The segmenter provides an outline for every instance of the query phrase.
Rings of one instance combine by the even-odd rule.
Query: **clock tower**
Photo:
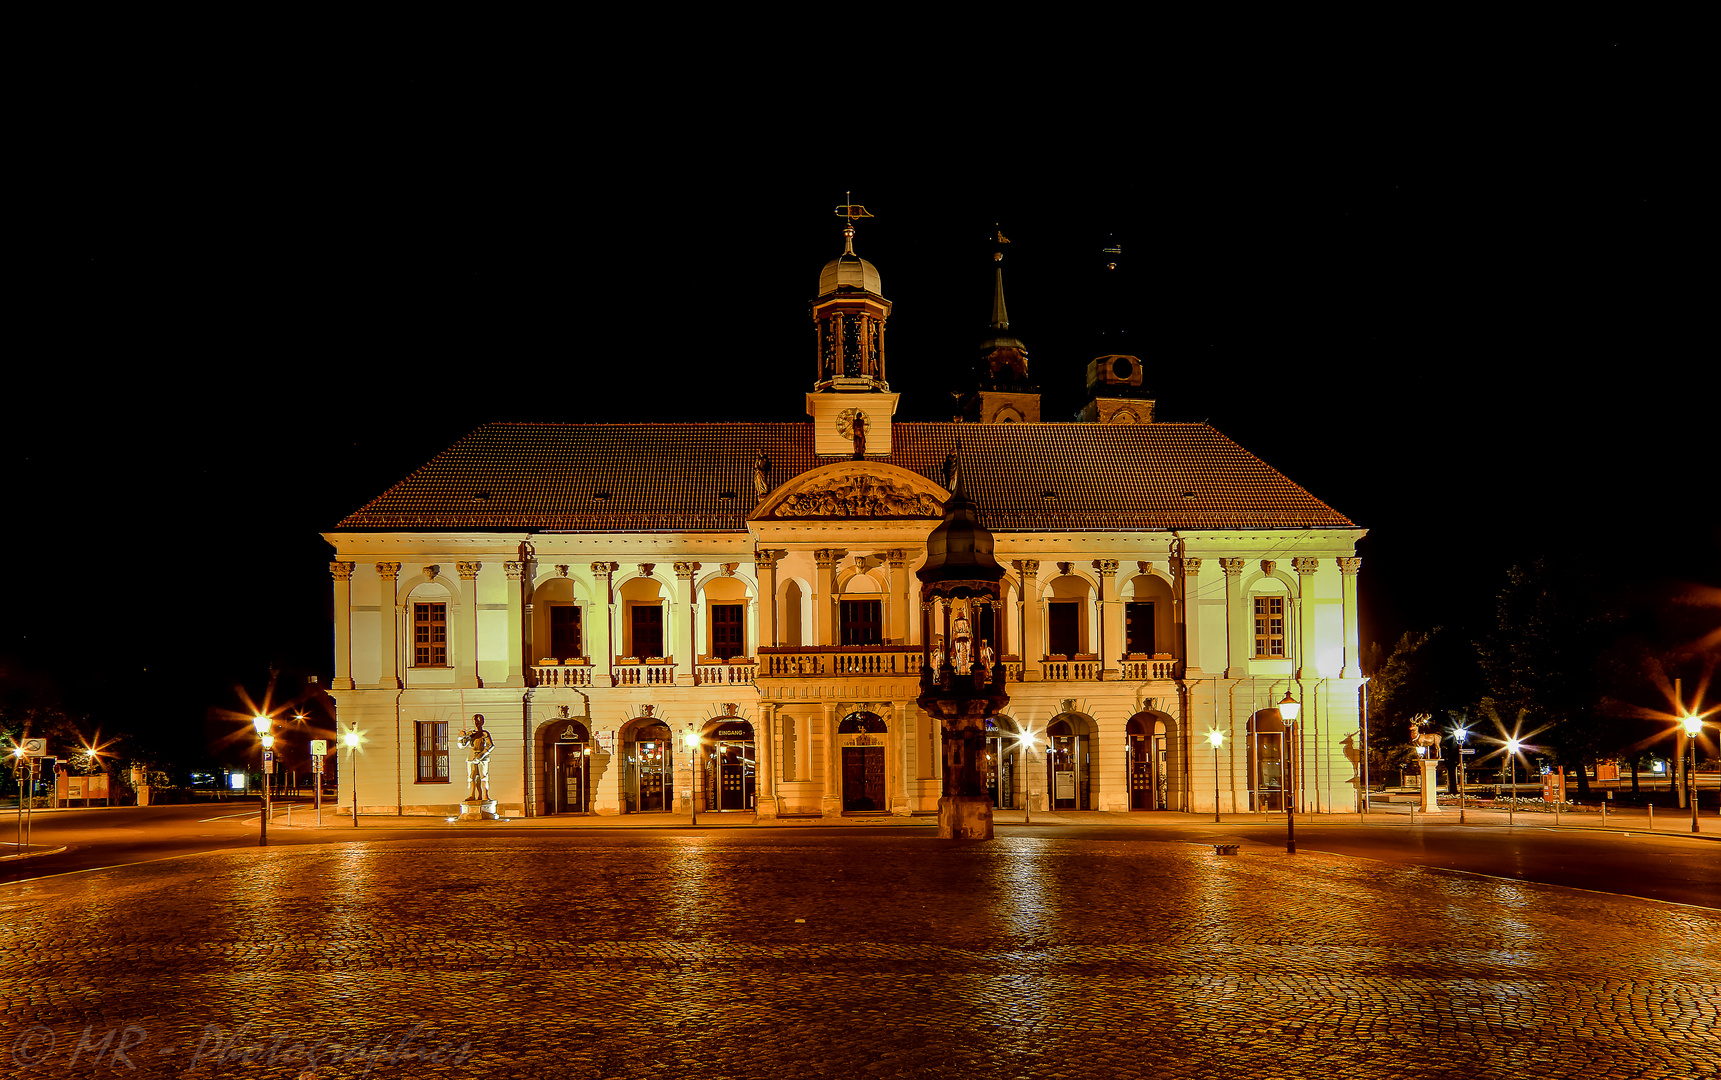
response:
[[[891,452],[891,423],[900,395],[891,392],[886,378],[884,332],[891,305],[881,294],[880,277],[874,265],[854,253],[855,220],[871,216],[864,207],[850,203],[837,208],[836,215],[845,219],[843,253],[825,265],[820,275],[818,296],[810,306],[816,332],[817,368],[813,391],[806,396],[806,407],[814,426],[814,450],[818,457],[846,456],[856,458],[884,456]]]

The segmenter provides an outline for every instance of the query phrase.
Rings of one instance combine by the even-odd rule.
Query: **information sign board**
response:
[[[319,739],[310,741],[311,753],[313,759],[320,759],[327,755],[327,740]]]

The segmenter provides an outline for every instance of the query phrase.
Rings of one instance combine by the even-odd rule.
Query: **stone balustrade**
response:
[[[532,685],[544,687],[566,686],[571,687],[588,687],[592,685],[592,668],[588,665],[574,665],[560,664],[548,665],[540,664],[531,666]]]
[[[918,674],[922,656],[920,648],[890,645],[863,646],[762,647],[758,651],[758,677],[790,678],[813,676],[869,676]]]
[[[695,668],[696,682],[701,685],[749,685],[753,683],[758,666],[757,660],[750,658],[734,658],[727,661],[701,661]]]
[[[1173,680],[1180,677],[1180,662],[1172,659],[1151,659],[1149,660],[1125,660],[1120,664],[1121,676],[1124,681],[1142,682],[1157,680]]]

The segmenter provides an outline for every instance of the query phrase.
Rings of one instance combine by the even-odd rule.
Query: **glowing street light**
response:
[[[1460,804],[1460,824],[1465,824],[1465,807],[1464,752],[1468,734],[1468,729],[1460,725],[1453,729],[1452,736],[1458,747],[1458,792]]]
[[[1517,773],[1518,755],[1524,744],[1514,737],[1506,740],[1506,747],[1511,760],[1512,793],[1509,805],[1509,826],[1515,825],[1515,806],[1518,794]]]
[[[1696,742],[1703,726],[1701,715],[1686,712],[1681,721],[1686,734],[1689,752],[1689,764],[1686,787],[1687,799],[1691,809],[1691,831],[1695,834],[1700,832],[1699,819],[1696,765]]]
[[[1220,808],[1219,751],[1224,739],[1223,733],[1214,729],[1208,733],[1207,737],[1214,750],[1215,768],[1214,782],[1215,786],[1215,822],[1220,823]]]
[[[343,736],[343,740],[349,751],[349,785],[352,790],[352,816],[355,829],[359,826],[359,813],[356,786],[356,753],[360,743],[360,737],[355,723]]]
[[[272,771],[272,750],[274,739],[270,731],[271,723],[269,716],[259,714],[253,717],[252,724],[258,736],[261,747],[263,790],[259,846],[267,846],[267,829],[271,813],[270,786],[270,779]]]
[[[1033,754],[1037,741],[1031,732],[1023,731],[1019,736],[1018,745],[1024,752],[1023,760],[1025,765],[1022,770],[1025,813],[1025,824],[1031,823],[1031,805],[1032,801],[1031,780],[1033,768],[1027,755]]]
[[[688,749],[690,768],[689,795],[691,824],[697,827],[697,798],[698,794],[697,775],[698,764],[697,755],[699,737],[691,722],[684,734],[684,742]]]
[[[1295,761],[1298,756],[1296,752],[1300,739],[1294,738],[1289,740],[1292,748],[1290,757],[1287,781],[1283,788],[1285,796],[1287,819],[1287,853],[1296,853],[1294,832],[1294,806],[1295,798],[1293,788],[1296,775]],[[1287,687],[1286,696],[1276,705],[1283,720],[1290,724],[1294,724],[1300,712],[1300,706]]]

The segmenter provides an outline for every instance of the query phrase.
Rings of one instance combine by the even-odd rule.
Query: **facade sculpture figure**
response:
[[[971,625],[966,610],[959,610],[954,619],[953,630],[952,663],[957,672],[966,674],[972,670],[972,654]]]
[[[756,495],[761,497],[768,493],[771,489],[769,478],[772,470],[772,462],[762,449],[757,454],[754,466],[754,484]]]
[[[995,660],[995,655],[994,651],[987,640],[983,639],[979,651],[980,663],[989,671],[993,665]]]
[[[467,767],[469,786],[467,801],[490,802],[488,782],[488,760],[494,748],[494,738],[484,729],[485,719],[480,713],[472,718],[476,730],[462,731],[457,744],[468,751]]]
[[[944,664],[944,640],[942,636],[934,638],[934,643],[931,652],[931,668],[936,673]]]

